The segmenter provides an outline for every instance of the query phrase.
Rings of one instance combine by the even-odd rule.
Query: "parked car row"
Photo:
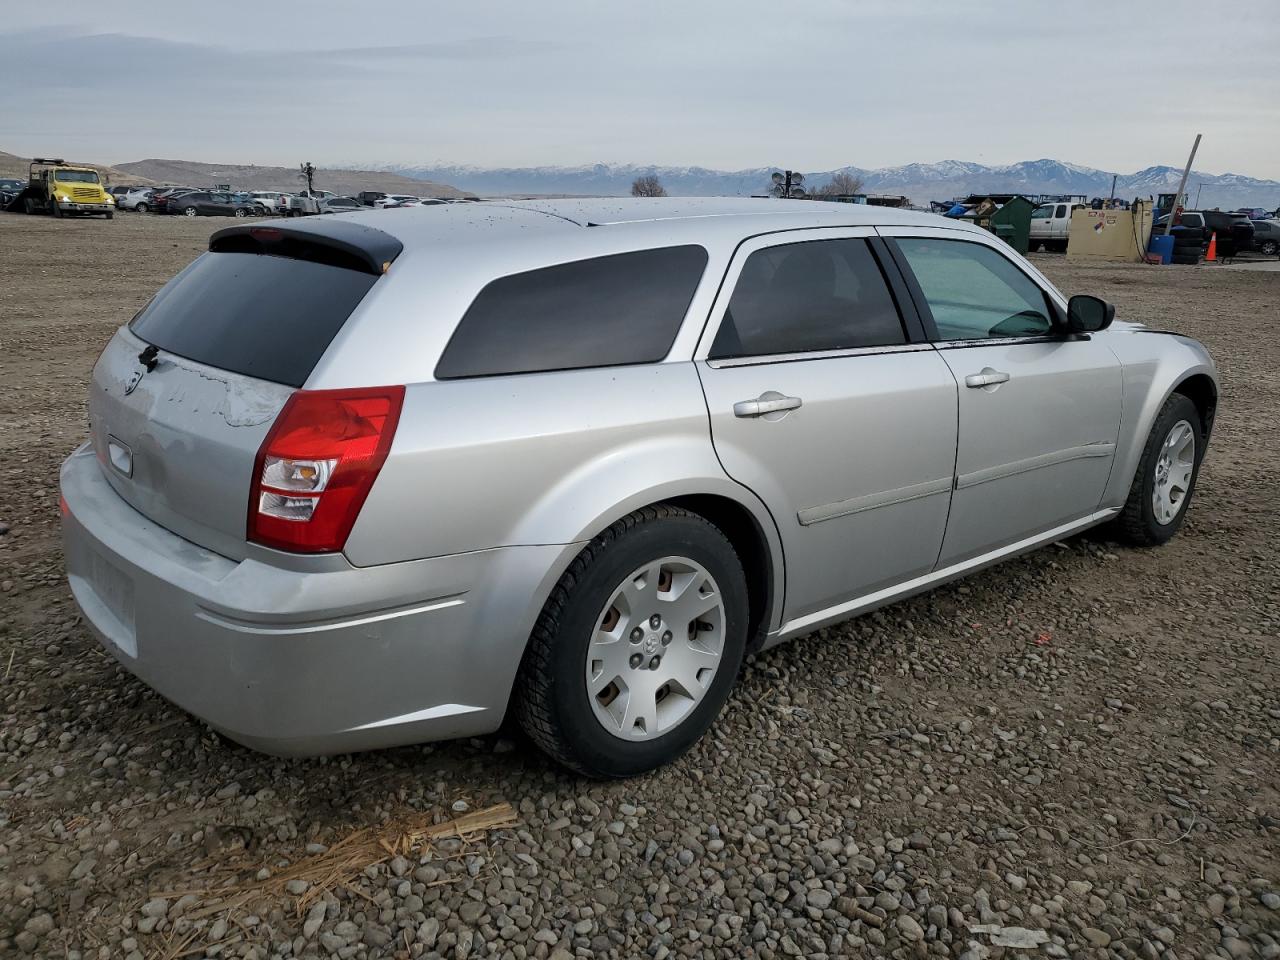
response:
[[[1174,237],[1174,262],[1186,264],[1197,263],[1211,239],[1216,236],[1216,254],[1221,257],[1232,257],[1242,252],[1255,250],[1256,223],[1245,216],[1214,210],[1201,211],[1183,211],[1168,232]],[[1166,215],[1157,219],[1153,227],[1154,232],[1162,232],[1168,220]]]
[[[161,187],[118,186],[110,190],[119,209],[143,213],[174,214],[188,216],[228,216],[241,218],[249,216],[299,216],[315,214],[334,214],[370,208],[386,209],[444,204],[452,201],[406,195],[365,192],[355,197],[340,196],[328,191],[294,194],[275,191],[232,192],[176,186]],[[25,184],[15,180],[19,190]],[[0,181],[0,190],[4,189],[4,181]]]
[[[1255,218],[1248,215],[1251,211],[1224,212],[1216,210],[1202,211],[1183,211],[1169,232],[1175,239],[1175,262],[1192,263],[1200,261],[1211,239],[1216,235],[1216,254],[1222,257],[1231,257],[1243,252],[1251,251],[1270,256],[1280,254],[1280,221],[1266,216]],[[1029,249],[1033,252],[1043,246],[1046,250],[1062,252],[1067,249],[1072,214],[1085,206],[1078,203],[1056,202],[1042,205],[1033,212],[1030,226]],[[1153,232],[1162,233],[1168,220],[1168,214],[1155,219]]]

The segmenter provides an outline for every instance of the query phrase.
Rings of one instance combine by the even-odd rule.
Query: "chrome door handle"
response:
[[[800,408],[802,404],[801,398],[780,395],[770,391],[753,400],[739,401],[733,405],[734,416],[741,418],[747,418],[764,416],[769,414],[783,412]]]
[[[985,368],[981,373],[965,376],[965,386],[971,388],[979,388],[1001,384],[1010,381],[1010,374],[994,370],[990,368]]]

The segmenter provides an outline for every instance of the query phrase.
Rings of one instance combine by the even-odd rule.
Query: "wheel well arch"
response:
[[[759,650],[767,635],[783,571],[777,570],[768,539],[758,520],[748,508],[731,498],[717,494],[692,494],[670,497],[660,502],[681,508],[702,517],[719,529],[729,541],[742,563],[748,586],[749,614],[747,652]]]
[[[1177,384],[1172,392],[1188,397],[1195,405],[1200,416],[1202,428],[1202,439],[1208,439],[1216,412],[1218,393],[1215,383],[1208,375],[1201,373],[1188,377]]]

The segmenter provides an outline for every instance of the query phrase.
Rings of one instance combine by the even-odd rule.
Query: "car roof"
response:
[[[747,236],[784,231],[838,226],[929,226],[981,232],[979,228],[958,220],[904,209],[857,204],[754,198],[608,198],[509,201],[495,200],[484,203],[441,204],[404,210],[393,221],[377,210],[352,215],[363,224],[394,236],[409,250],[422,247],[524,244],[525,240],[577,249],[592,246],[624,248],[691,243],[735,245]],[[324,224],[298,226],[323,232]]]

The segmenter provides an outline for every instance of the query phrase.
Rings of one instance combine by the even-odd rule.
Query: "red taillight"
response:
[[[257,453],[249,505],[247,538],[251,541],[286,551],[304,553],[341,551],[389,451],[405,396],[403,385],[350,390],[296,391],[287,401]]]

